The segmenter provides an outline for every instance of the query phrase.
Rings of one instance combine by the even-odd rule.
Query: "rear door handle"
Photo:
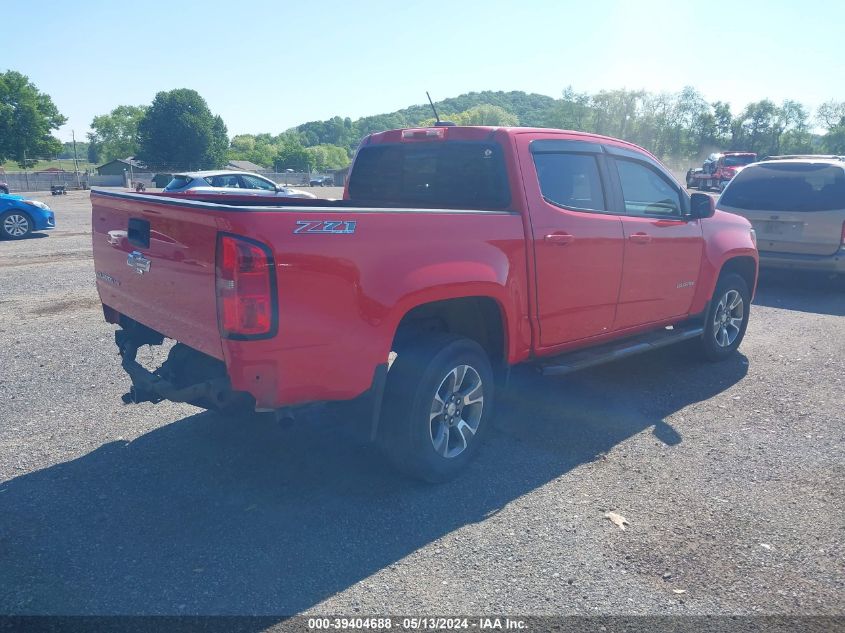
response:
[[[635,243],[642,244],[646,244],[651,242],[652,240],[651,236],[643,232],[637,232],[629,236],[629,240]]]
[[[553,244],[562,245],[566,245],[571,243],[575,240],[574,236],[568,233],[553,233],[545,236],[545,241],[549,242]]]

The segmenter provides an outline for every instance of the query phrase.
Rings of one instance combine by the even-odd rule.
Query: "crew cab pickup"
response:
[[[506,388],[509,366],[530,362],[544,374],[561,374],[672,343],[692,340],[706,358],[720,360],[735,352],[745,332],[759,267],[754,232],[746,219],[716,210],[709,194],[689,193],[649,152],[624,141],[589,134],[545,129],[437,126],[384,132],[365,137],[358,150],[341,200],[283,200],[230,196],[91,192],[95,277],[106,320],[120,327],[114,335],[132,385],[125,402],[175,400],[215,409],[285,413],[310,402],[349,401],[367,405],[372,436],[399,468],[428,481],[453,477],[473,455],[489,426],[497,390]],[[163,366],[151,371],[135,361],[139,346],[161,344],[165,338],[175,341]]]

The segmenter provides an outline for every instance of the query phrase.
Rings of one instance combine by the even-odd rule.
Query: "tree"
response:
[[[167,92],[159,92],[138,124],[138,158],[154,168],[181,169],[203,169],[218,168],[226,163],[229,144],[226,127],[221,117],[212,115],[205,100],[196,91],[189,89],[178,89]]]
[[[845,155],[845,115],[843,115],[838,124],[829,127],[827,133],[823,138],[823,144],[825,151],[839,155]]]
[[[777,139],[779,135],[776,129],[777,124],[778,108],[773,102],[767,99],[748,104],[741,114],[737,116],[733,124],[733,135],[731,149],[753,151],[762,156],[766,156],[777,153]]]
[[[733,120],[730,108],[730,104],[725,102],[717,101],[712,104],[715,122],[717,139],[717,143],[721,145],[727,145],[730,140]]]
[[[305,148],[311,158],[310,164],[314,170],[321,171],[332,169],[341,169],[347,166],[350,161],[345,149],[334,145],[325,144],[316,146]]]
[[[62,143],[62,151],[56,155],[58,159],[70,160],[75,159],[73,143],[71,142]],[[76,156],[80,161],[84,161],[89,151],[89,144],[86,142],[77,141],[76,144]]]
[[[811,137],[809,130],[809,114],[802,104],[793,100],[785,100],[779,108],[775,128],[773,153],[784,154],[810,153],[813,149]]]
[[[636,117],[640,113],[643,102],[647,95],[643,90],[637,91],[621,89],[623,90],[602,91],[592,96],[591,102],[594,113],[593,117],[594,123],[594,131],[598,133],[625,139],[630,138],[629,133],[633,130]]]
[[[25,167],[25,159],[50,157],[60,152],[62,147],[60,141],[51,135],[51,130],[56,129],[66,122],[66,118],[61,115],[49,96],[40,92],[28,78],[20,73],[11,70],[0,74],[0,164],[11,158]]]
[[[147,111],[147,106],[138,106],[120,105],[107,114],[95,116],[91,124],[92,132],[88,133],[89,142],[96,146],[96,158],[105,162],[120,158],[124,158],[136,155],[138,151],[138,126]]]
[[[570,85],[563,91],[561,100],[557,102],[547,117],[544,123],[550,127],[567,130],[590,131],[592,124],[591,98],[587,93],[576,93]]]
[[[496,126],[505,127],[520,125],[518,117],[499,106],[487,104],[481,104],[462,112],[445,115],[441,115],[441,119],[449,121],[461,126],[468,125]],[[432,117],[420,123],[420,125],[427,126],[434,125],[435,119]]]
[[[276,156],[280,147],[280,142],[270,134],[261,134],[257,135],[247,134],[242,134],[232,138],[228,153],[229,160],[247,160],[266,167],[272,167]]]
[[[841,124],[841,120],[845,117],[845,101],[835,101],[831,100],[819,106],[816,113],[816,119],[819,124],[827,130],[836,127]]]
[[[286,169],[290,169],[297,171],[310,172],[313,165],[313,157],[302,145],[297,138],[285,137],[274,161],[274,166],[277,171],[282,171]]]

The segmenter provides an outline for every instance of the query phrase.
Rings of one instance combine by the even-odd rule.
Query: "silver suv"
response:
[[[763,161],[749,165],[730,182],[718,200],[717,207],[721,210],[743,216],[751,222],[756,232],[761,266],[814,270],[845,273],[845,157],[835,156],[795,155],[769,158]]]

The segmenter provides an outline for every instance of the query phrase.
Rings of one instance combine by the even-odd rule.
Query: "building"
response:
[[[267,169],[250,161],[242,160],[229,160],[223,169],[230,170],[239,170],[253,172],[255,172]]]
[[[334,182],[334,186],[345,186],[346,181],[348,177],[350,166],[340,169],[336,169],[328,170],[328,173],[331,174]]]
[[[147,174],[151,173],[150,169],[143,163],[134,159],[134,157],[128,157],[124,159],[115,159],[96,168],[98,175],[104,176],[107,175],[122,175],[126,172],[130,171],[134,174]]]

